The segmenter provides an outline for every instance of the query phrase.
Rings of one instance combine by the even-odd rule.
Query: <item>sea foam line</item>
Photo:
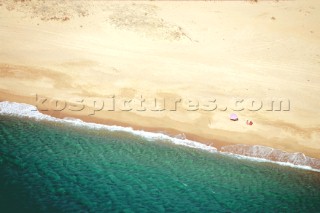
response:
[[[320,172],[320,170],[318,169],[312,168],[311,166],[292,164],[294,163],[276,161],[271,160],[263,158],[254,157],[241,155],[232,153],[219,151],[219,153],[235,158],[239,159],[252,161],[262,163],[269,163],[276,164],[282,166],[289,167],[306,170],[317,172]]]
[[[62,119],[43,114],[37,110],[35,106],[27,104],[19,103],[5,101],[0,103],[0,114],[5,115],[11,115],[21,117],[31,118],[37,120],[42,120],[61,123],[67,123],[72,125],[96,129],[104,129],[110,131],[121,131],[129,133],[140,136],[149,140],[164,140],[169,141],[175,144],[203,150],[211,152],[217,152],[216,148],[194,141],[186,139],[182,139],[171,137],[162,133],[158,133],[148,132],[141,130],[134,130],[130,127],[124,127],[113,125],[107,125],[99,124],[95,123],[85,122],[79,119],[70,118],[66,118]]]
[[[43,114],[39,112],[35,106],[27,104],[21,103],[11,102],[5,101],[0,103],[0,115],[8,115],[20,117],[31,118],[37,120],[42,120],[61,123],[67,123],[75,126],[91,128],[96,129],[104,129],[110,131],[121,131],[129,133],[140,136],[149,140],[166,140],[171,142],[175,144],[203,150],[214,153],[218,153],[235,158],[248,160],[258,162],[264,162],[277,164],[283,166],[287,166],[295,168],[320,172],[320,170],[312,168],[311,166],[297,165],[291,163],[274,161],[262,158],[246,156],[225,152],[219,152],[216,148],[194,141],[186,139],[182,139],[171,137],[162,133],[158,133],[148,132],[141,130],[134,130],[130,127],[124,127],[113,125],[107,125],[99,124],[95,123],[85,122],[79,119],[71,118],[66,118],[62,119]]]

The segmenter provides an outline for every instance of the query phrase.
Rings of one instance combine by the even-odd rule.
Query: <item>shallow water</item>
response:
[[[0,120],[0,212],[117,212],[209,212],[320,212],[320,173],[276,165],[277,164],[255,162],[233,158],[219,154],[172,144],[164,140],[150,140],[124,132],[118,131],[97,130],[65,124],[12,117],[1,115]]]

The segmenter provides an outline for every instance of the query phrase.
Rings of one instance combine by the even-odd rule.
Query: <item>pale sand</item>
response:
[[[245,110],[237,113],[240,119],[236,122],[231,122],[228,118],[232,110],[222,111],[218,109],[210,112],[199,111],[188,111],[180,107],[174,112],[169,110],[158,112],[148,110],[143,112],[136,111],[124,112],[101,111],[92,116],[87,115],[92,110],[55,112],[51,110],[45,113],[60,117],[77,117],[87,121],[126,126],[152,131],[164,131],[171,135],[183,133],[190,139],[196,140],[219,148],[224,145],[233,144],[263,145],[290,152],[302,152],[312,157],[320,158],[320,65],[320,1],[316,0],[310,1],[270,1],[254,3],[234,1],[226,2],[141,2],[108,3],[101,1],[86,2],[72,1],[65,3],[50,1],[41,5],[35,1],[19,3],[0,1],[0,92],[0,99],[37,105],[35,95],[72,102],[75,98],[85,98],[86,104],[93,100],[102,100],[113,94],[118,98],[131,98],[143,95],[146,99],[157,97],[191,99],[202,100],[208,98],[215,98],[218,105],[228,104],[234,98],[255,99],[264,101],[274,98],[290,99],[291,111],[268,111],[264,108],[258,111]],[[252,126],[246,125],[246,119],[254,121]]]

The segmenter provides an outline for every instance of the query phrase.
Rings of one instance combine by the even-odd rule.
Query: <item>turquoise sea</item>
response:
[[[0,212],[128,212],[238,212],[320,212],[320,173],[311,171],[282,166],[276,164],[257,162],[235,158],[216,153],[212,153],[202,150],[176,145],[164,140],[148,140],[142,137],[124,132],[92,129],[47,121],[37,121],[31,119],[0,115]]]

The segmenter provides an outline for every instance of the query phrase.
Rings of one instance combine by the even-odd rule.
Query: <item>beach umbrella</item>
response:
[[[230,116],[230,120],[235,121],[237,121],[238,120],[238,116],[236,114],[232,113]]]

